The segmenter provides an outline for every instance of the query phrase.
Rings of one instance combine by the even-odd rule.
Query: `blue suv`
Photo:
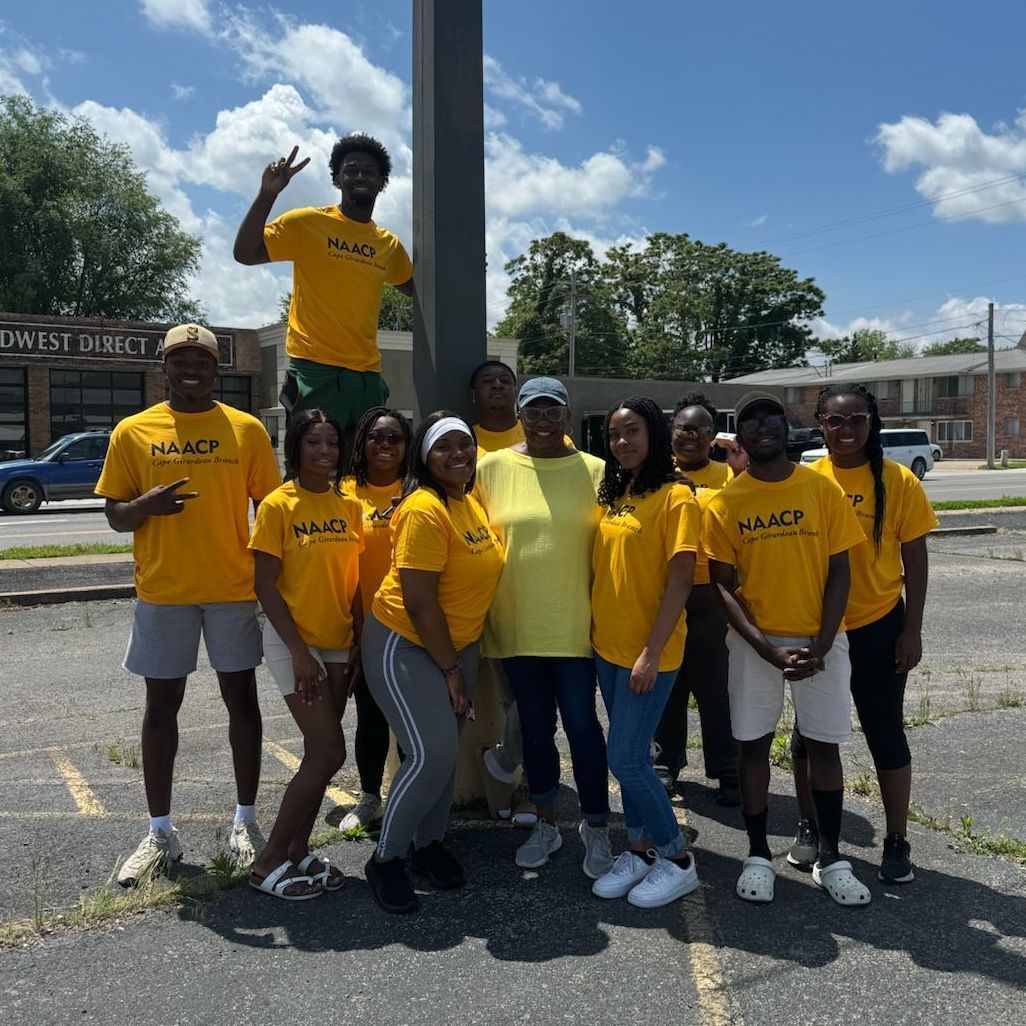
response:
[[[109,431],[93,431],[66,435],[55,441],[36,459],[21,459],[0,463],[0,504],[8,514],[25,514],[35,512],[45,500],[92,498],[101,471],[109,442]]]

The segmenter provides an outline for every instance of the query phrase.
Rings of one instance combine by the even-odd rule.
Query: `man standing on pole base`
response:
[[[412,262],[398,237],[373,223],[372,216],[377,197],[388,183],[392,160],[379,140],[359,133],[338,139],[329,161],[332,181],[341,193],[338,205],[295,209],[266,224],[276,198],[311,158],[295,163],[298,148],[264,168],[259,192],[240,226],[234,248],[235,260],[248,266],[283,260],[293,261],[293,286],[286,341],[289,367],[280,399],[289,415],[306,408],[320,408],[331,414],[344,429],[347,452],[358,420],[369,407],[387,405],[389,390],[380,373],[382,360],[376,342],[382,287],[389,283],[412,296]]]
[[[218,370],[218,346],[214,334],[197,324],[174,326],[165,336],[163,354],[169,399],[121,421],[114,430],[96,492],[106,498],[106,516],[113,530],[133,533],[137,602],[124,667],[145,679],[146,699],[142,730],[143,775],[150,816],[149,832],[118,872],[119,883],[126,888],[159,874],[182,856],[182,846],[171,823],[172,778],[178,743],[177,715],[183,699],[187,676],[195,670],[201,632],[227,708],[238,803],[227,849],[236,866],[247,869],[264,843],[254,816],[260,768],[262,725],[253,670],[261,660],[261,639],[256,617],[253,558],[248,548],[248,500],[259,501],[281,483],[268,433],[255,418],[210,398]]]

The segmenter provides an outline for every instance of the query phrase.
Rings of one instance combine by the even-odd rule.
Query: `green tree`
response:
[[[631,370],[637,375],[655,378],[717,381],[764,369],[801,365],[812,340],[807,321],[821,314],[825,296],[812,279],[801,279],[796,272],[781,265],[778,258],[765,252],[744,253],[722,244],[711,246],[683,234],[658,233],[647,238],[644,251],[611,250],[607,263],[611,293],[619,310],[631,326]]]
[[[923,348],[921,355],[928,356],[967,354],[986,351],[986,347],[979,338],[962,337],[940,342],[931,343]]]
[[[0,309],[28,313],[138,320],[201,320],[203,313],[189,295],[190,278],[199,266],[201,241],[181,230],[179,224],[147,190],[145,175],[136,168],[127,148],[103,138],[82,118],[70,119],[59,111],[38,108],[24,96],[0,96],[0,295]]]
[[[521,370],[531,373],[568,373],[571,324],[574,329],[576,374],[618,377],[627,371],[626,326],[622,318],[618,317],[598,261],[588,242],[558,232],[545,238],[533,241],[527,252],[509,262],[505,267],[511,278],[507,315],[496,327],[496,335],[518,339],[519,343],[518,364]]]
[[[888,336],[886,331],[879,329],[858,329],[848,336],[833,340],[817,340],[814,347],[838,363],[864,362],[871,361],[876,362],[916,356],[914,347],[902,344]]]

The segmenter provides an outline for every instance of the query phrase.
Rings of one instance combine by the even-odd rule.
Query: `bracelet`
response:
[[[451,667],[445,668],[441,668],[441,672],[446,679],[457,675],[461,673],[463,669],[463,664],[461,659],[457,658],[456,662]]]

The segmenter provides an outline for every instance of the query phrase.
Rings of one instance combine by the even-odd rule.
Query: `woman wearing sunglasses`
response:
[[[847,495],[868,542],[851,550],[851,585],[845,613],[851,663],[851,691],[864,735],[875,764],[888,826],[878,878],[885,883],[907,883],[915,879],[906,834],[911,782],[911,757],[903,723],[903,701],[908,672],[919,663],[922,653],[921,631],[928,579],[927,535],[939,524],[920,481],[906,467],[884,458],[880,438],[881,422],[875,397],[861,384],[826,387],[820,394],[815,411],[830,453],[810,467],[836,482]],[[788,861],[804,869],[812,864],[818,839],[805,746],[797,734],[791,739],[801,821]]]
[[[363,532],[365,548],[360,557],[360,586],[365,618],[376,593],[390,567],[391,547],[389,527],[391,514],[402,492],[412,431],[408,420],[397,410],[376,406],[366,411],[360,420],[355,433],[349,476],[342,482],[343,492],[358,499],[363,512]],[[354,680],[357,720],[355,752],[362,792],[357,804],[339,823],[339,830],[365,827],[380,818],[382,811],[381,788],[389,741],[388,724],[368,688],[362,685],[362,669]]]
[[[582,817],[578,830],[584,846],[584,873],[594,880],[612,868],[608,829],[608,775],[605,741],[596,713],[596,679],[590,635],[591,619],[592,547],[601,512],[595,497],[604,472],[603,460],[577,450],[565,437],[570,415],[567,391],[558,379],[544,377],[527,380],[519,391],[517,406],[525,441],[481,458],[477,480],[490,521],[506,551],[506,562],[482,637],[482,653],[501,660],[516,701],[522,726],[524,765],[530,795],[539,815],[529,839],[517,851],[516,864],[522,868],[540,868],[562,844],[553,805],[560,781],[560,762],[555,743],[557,709],[568,739]]]

